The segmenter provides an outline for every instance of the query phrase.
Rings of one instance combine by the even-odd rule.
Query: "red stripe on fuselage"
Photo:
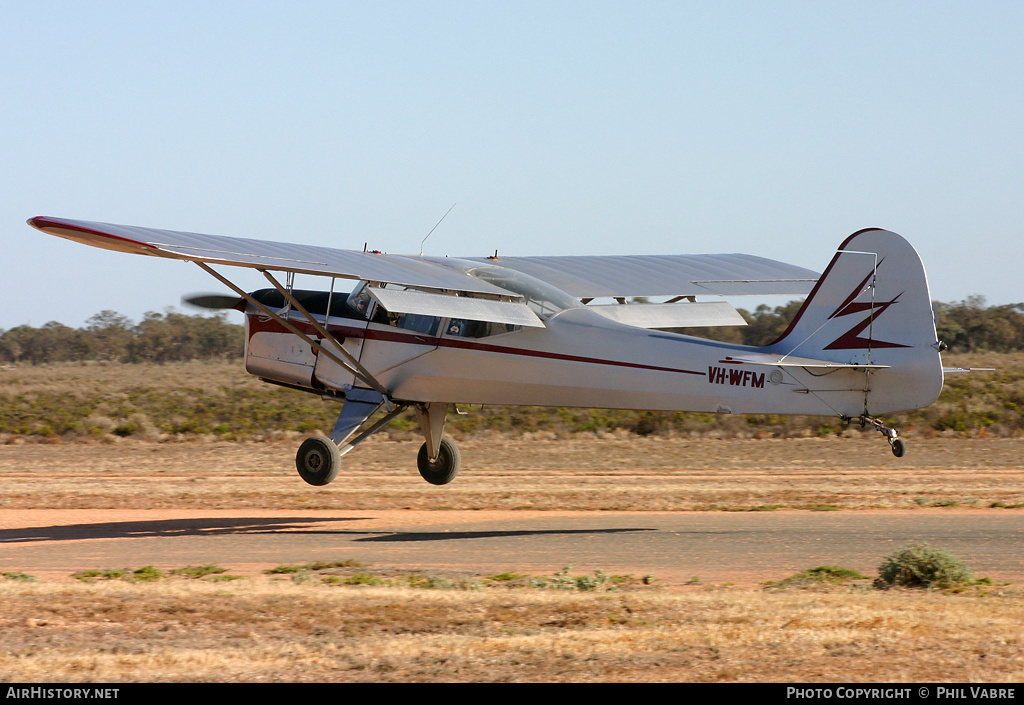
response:
[[[418,345],[431,345],[439,347],[566,361],[686,374],[706,377],[707,372],[582,356],[482,343],[473,340],[460,338],[444,338],[416,334],[395,329],[381,330],[366,328],[330,325],[327,329],[338,338],[338,342],[343,342],[347,338],[353,338]],[[287,330],[271,319],[265,319],[256,314],[248,314],[250,322],[249,332],[265,331],[291,334]],[[311,337],[315,338],[319,335],[310,324],[295,319],[289,322]]]

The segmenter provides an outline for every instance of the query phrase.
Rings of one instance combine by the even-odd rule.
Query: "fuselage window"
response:
[[[482,338],[512,332],[521,329],[521,326],[511,324],[454,318],[449,320],[445,330],[446,335],[457,337]]]
[[[351,293],[347,299],[348,306],[365,317],[369,317],[372,302],[372,298],[367,290],[366,283],[362,281]]]
[[[347,298],[348,306],[372,322],[403,329],[430,336],[438,335],[441,317],[409,313],[394,313],[387,310],[373,299],[365,282],[361,282]]]
[[[387,311],[383,306],[377,305],[371,318],[372,322],[403,329],[430,336],[436,336],[440,322],[440,318],[426,315],[406,313],[395,313]]]
[[[436,336],[440,322],[440,318],[418,314],[401,314],[397,323],[397,327],[409,330],[430,336]]]

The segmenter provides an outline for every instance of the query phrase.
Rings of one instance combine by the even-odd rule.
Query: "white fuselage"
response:
[[[620,324],[584,307],[566,309],[546,319],[544,328],[527,328],[477,339],[447,334],[448,321],[444,318],[433,335],[373,322],[332,317],[326,327],[388,391],[391,398],[403,402],[554,406],[648,410],[857,416],[865,413],[882,414],[921,405],[906,396],[873,404],[870,389],[875,386],[915,388],[914,371],[835,369],[824,374],[800,368],[728,363],[724,358],[754,349]],[[260,377],[314,391],[342,391],[348,386],[365,386],[353,374],[265,316],[251,310],[247,314],[247,369]],[[318,338],[312,328],[294,311],[288,320]]]

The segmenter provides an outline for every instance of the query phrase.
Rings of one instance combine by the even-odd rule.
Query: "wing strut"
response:
[[[326,328],[322,325],[292,296],[291,292],[287,290],[266,270],[259,270],[293,307],[300,312],[323,337],[331,342],[350,364],[345,367],[354,372],[356,376],[365,381],[376,391],[384,397],[385,404],[390,411],[391,406],[388,400],[388,393],[385,387],[356,360]],[[327,354],[340,364],[343,364],[339,360],[328,352]]]
[[[329,333],[270,275],[265,270],[260,270],[282,294],[290,304],[304,315],[321,334],[325,336],[346,359],[342,359],[320,341],[308,336],[286,319],[275,313],[203,262],[194,260],[195,264],[230,288],[262,312],[299,337],[320,353],[324,354],[365,382],[387,400],[388,391],[344,349],[334,336]]]
[[[331,434],[331,440],[339,446],[340,455],[344,455],[379,430],[397,416],[406,410],[407,406],[401,404],[391,405],[386,397],[370,390],[360,389],[349,389],[341,411]],[[386,406],[388,413],[350,442],[349,438],[382,406]]]

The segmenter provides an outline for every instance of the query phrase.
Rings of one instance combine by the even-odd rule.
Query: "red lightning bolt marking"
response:
[[[911,346],[859,337],[864,330],[891,305],[895,304],[903,292],[889,301],[853,303],[854,299],[862,292],[873,275],[869,273],[828,319],[867,311],[871,312],[869,316],[846,332],[823,349],[830,350],[884,348],[898,348]]]

